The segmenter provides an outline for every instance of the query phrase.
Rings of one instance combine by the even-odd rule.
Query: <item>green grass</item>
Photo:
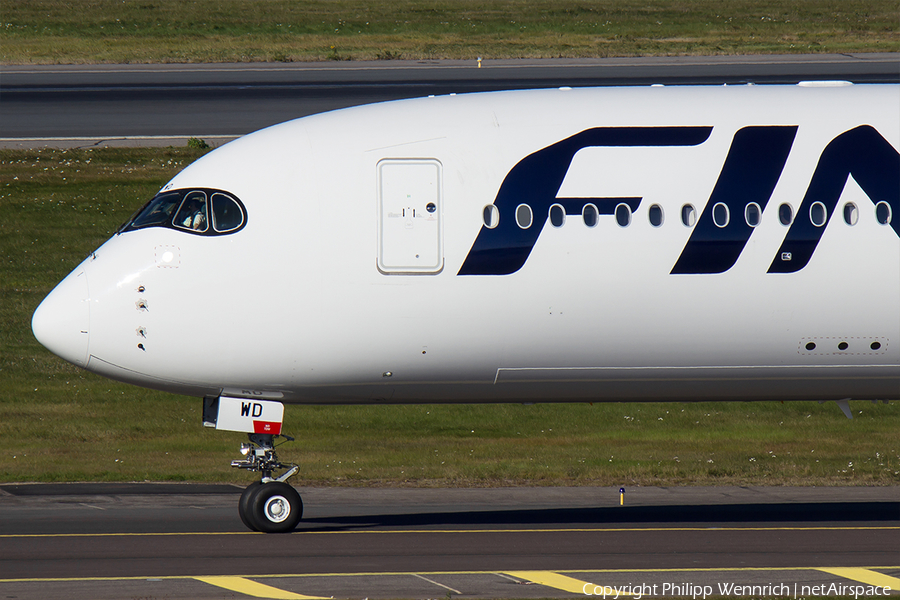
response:
[[[0,61],[9,64],[137,63],[411,59],[537,58],[660,55],[900,51],[900,8],[895,0],[805,0],[794,2],[775,0],[576,0],[321,0],[259,0],[245,2],[236,0],[98,0],[77,2],[77,11],[67,0],[4,0],[0,26]]]
[[[852,403],[855,419],[848,422],[833,403],[771,403],[417,406],[286,407],[285,431],[298,438],[281,451],[282,460],[299,462],[302,470],[295,483],[322,485],[679,485],[686,484],[899,485],[900,477],[900,404]],[[250,481],[251,475],[228,467],[245,435],[202,429],[200,400],[136,388],[88,374],[51,355],[36,342],[30,331],[30,316],[45,294],[179,170],[206,151],[195,148],[0,151],[0,481],[131,481],[135,480]]]

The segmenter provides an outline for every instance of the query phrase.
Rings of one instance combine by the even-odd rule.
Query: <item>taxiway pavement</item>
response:
[[[240,487],[223,485],[139,484],[0,485],[0,596],[19,598],[238,598],[265,597],[407,598],[461,596],[475,598],[577,597],[606,587],[641,586],[652,597],[692,596],[696,587],[721,592],[720,586],[786,586],[790,589],[853,592],[852,586],[900,588],[900,489],[888,488],[627,488],[623,507],[617,488],[389,489],[346,488],[300,489],[305,505],[304,518],[293,534],[273,535],[246,532],[236,513]]]
[[[477,61],[404,61],[156,65],[89,65],[3,66],[0,87],[0,147],[76,147],[154,145],[184,145],[189,137],[200,137],[215,146],[263,127],[324,111],[381,101],[441,94],[571,86],[722,84],[789,84],[812,80],[844,80],[860,83],[900,83],[900,53],[771,55],[692,57],[648,57],[565,60],[505,60]]]

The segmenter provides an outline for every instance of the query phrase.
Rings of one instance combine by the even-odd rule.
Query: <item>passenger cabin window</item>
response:
[[[696,210],[694,206],[690,204],[686,204],[682,206],[681,213],[681,219],[684,226],[689,227],[694,227],[696,220]]]
[[[713,207],[712,215],[714,224],[720,228],[726,227],[730,221],[730,212],[728,206],[722,202],[718,202]]]
[[[499,210],[496,205],[491,204],[485,206],[483,210],[483,225],[489,229],[494,229],[499,225],[500,217]]]
[[[615,209],[615,216],[617,224],[621,227],[626,227],[631,224],[632,214],[630,206],[624,203],[619,203]]]
[[[761,218],[761,210],[759,205],[755,202],[751,202],[745,206],[745,221],[748,226],[756,228],[760,224]]]
[[[527,229],[531,227],[533,220],[533,215],[531,207],[526,204],[520,204],[517,208],[515,213],[517,225],[522,229]]]
[[[588,227],[593,228],[598,224],[599,218],[599,213],[597,208],[593,203],[588,203],[583,208],[582,215],[584,224]]]
[[[823,227],[827,221],[827,211],[823,203],[816,201],[810,207],[810,220],[813,225],[817,227]]]
[[[119,229],[118,233],[152,227],[161,227],[170,228],[199,235],[221,235],[233,233],[243,228],[247,220],[246,210],[243,205],[235,196],[219,190],[205,189],[185,189],[162,192],[152,199],[126,223]]]
[[[845,223],[852,226],[857,224],[858,220],[859,214],[858,208],[855,203],[851,202],[844,205],[843,211],[843,215]]]
[[[889,225],[892,220],[892,213],[890,205],[887,202],[881,201],[876,204],[875,209],[876,219],[879,224],[884,225]]]
[[[565,208],[559,204],[553,204],[549,210],[549,218],[552,226],[556,228],[562,227],[564,225],[566,218]]]
[[[779,220],[781,224],[787,226],[791,224],[793,220],[793,211],[791,205],[786,203],[784,203],[779,206]]]
[[[650,223],[653,227],[659,227],[663,224],[664,218],[663,210],[661,206],[657,204],[653,204],[649,209],[648,216]]]

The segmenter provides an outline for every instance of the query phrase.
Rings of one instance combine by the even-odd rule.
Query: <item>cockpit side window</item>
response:
[[[216,231],[222,233],[232,231],[240,228],[243,223],[244,217],[243,212],[238,204],[234,199],[227,195],[222,193],[216,193],[211,196],[213,219],[213,225]]]
[[[128,222],[119,229],[119,233],[151,227],[159,227],[170,228],[198,235],[211,236],[230,234],[238,231],[246,225],[247,213],[242,203],[233,195],[222,190],[193,188],[167,191],[159,194],[149,202]]]
[[[208,215],[206,198],[206,194],[201,191],[192,191],[186,195],[179,210],[176,214],[174,221],[175,226],[199,232],[205,232],[208,227]]]

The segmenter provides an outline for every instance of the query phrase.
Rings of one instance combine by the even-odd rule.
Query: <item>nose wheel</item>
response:
[[[246,527],[253,531],[259,531],[259,529],[251,520],[248,516],[250,509],[250,500],[262,483],[261,481],[256,481],[247,486],[242,493],[240,498],[238,507],[241,520]]]
[[[239,515],[243,523],[251,530],[269,533],[284,533],[292,531],[300,520],[303,510],[302,501],[297,491],[285,481],[298,472],[299,467],[280,463],[275,452],[274,435],[250,434],[250,443],[242,445],[241,452],[246,458],[232,461],[232,466],[262,473],[261,480],[250,484],[243,492],[239,501]],[[279,477],[273,477],[273,471],[284,468],[289,469]],[[284,436],[290,441],[292,437]]]
[[[275,481],[267,483],[254,482],[245,489],[239,502],[239,512],[242,522],[251,530],[269,533],[284,533],[292,531],[296,526],[302,515],[303,507],[301,498],[294,488],[286,483]]]

